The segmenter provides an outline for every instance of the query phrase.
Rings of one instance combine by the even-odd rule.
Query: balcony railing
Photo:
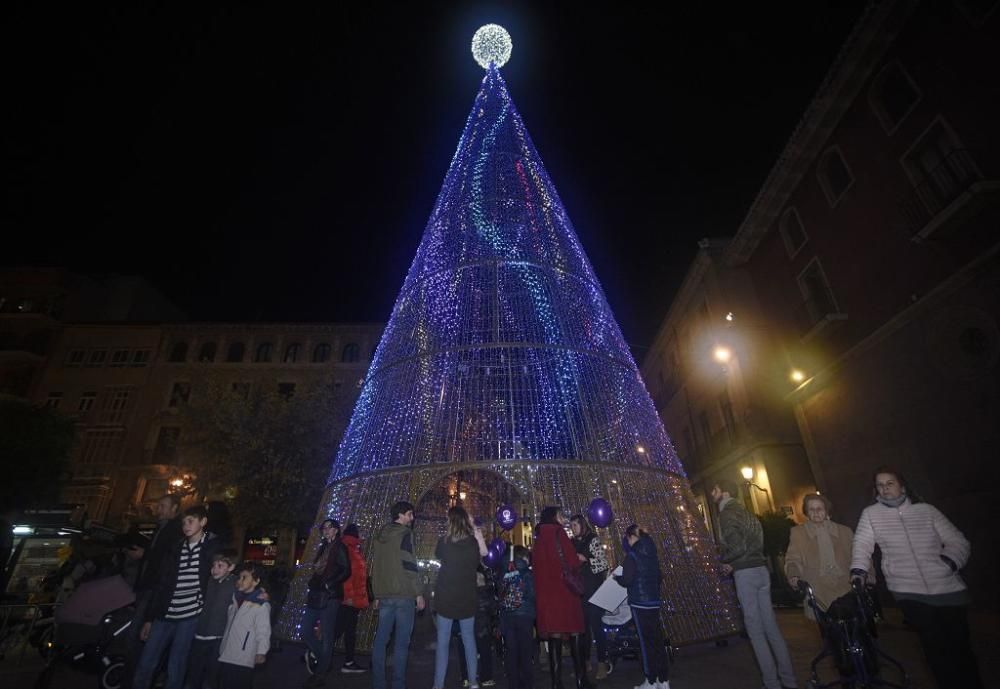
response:
[[[954,149],[900,200],[900,208],[905,219],[909,233],[913,236],[920,235],[936,216],[947,208],[975,183],[981,180],[982,176],[971,153],[964,149]]]

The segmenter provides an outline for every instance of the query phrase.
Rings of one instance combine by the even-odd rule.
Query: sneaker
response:
[[[480,683],[480,687],[492,687],[496,686],[496,682],[492,679],[487,679],[489,680],[485,680]]]
[[[468,689],[469,685],[469,681],[470,680],[466,679],[462,681],[462,685],[464,689]]]
[[[315,674],[316,669],[318,665],[318,659],[310,650],[306,650],[304,656],[304,661],[306,666],[307,672],[311,675]]]
[[[641,685],[637,685],[634,689],[658,689],[656,685],[649,683],[648,679],[644,679],[644,681]]]
[[[658,681],[655,685],[656,689],[670,689],[670,685],[669,680],[668,681],[662,682]]]
[[[364,673],[367,669],[359,665],[354,661],[350,661],[343,664],[341,668],[341,672],[349,674],[358,673]]]

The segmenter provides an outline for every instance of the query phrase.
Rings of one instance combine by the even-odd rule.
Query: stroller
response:
[[[857,689],[863,687],[887,687],[898,689],[909,687],[909,678],[902,664],[881,650],[877,644],[876,605],[871,595],[860,582],[853,582],[851,592],[835,600],[826,611],[821,610],[816,600],[813,590],[806,581],[800,581],[798,587],[806,596],[806,602],[812,610],[818,623],[823,641],[823,650],[810,663],[811,676],[807,684],[808,689],[824,689],[835,686],[845,689]],[[832,657],[840,678],[824,683],[820,682],[816,667],[826,657]],[[902,678],[899,684],[882,679],[879,675],[881,659],[898,668]]]
[[[621,658],[641,658],[641,646],[637,628],[627,601],[623,601],[615,611],[605,613],[602,617],[602,621],[607,641],[609,661],[615,666]],[[664,642],[671,664],[673,661],[673,649],[670,641],[667,637]]]
[[[48,663],[36,681],[35,689],[49,689],[58,664],[63,663],[88,673],[98,675],[98,689],[118,689],[122,683],[124,671],[125,633],[130,626],[134,615],[134,594],[123,578],[117,575],[82,583],[64,605],[57,609],[55,616],[55,631]]]

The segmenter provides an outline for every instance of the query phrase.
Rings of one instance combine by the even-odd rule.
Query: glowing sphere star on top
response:
[[[489,24],[479,28],[475,33],[472,40],[472,53],[477,63],[485,69],[489,69],[491,62],[498,68],[503,66],[510,58],[512,50],[512,42],[509,33],[502,27],[496,24]]]

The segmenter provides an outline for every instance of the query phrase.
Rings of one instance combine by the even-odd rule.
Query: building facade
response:
[[[783,397],[794,416],[816,486],[834,502],[834,518],[852,526],[872,498],[872,471],[881,464],[897,467],[922,497],[942,509],[973,542],[973,557],[964,573],[978,602],[996,608],[996,588],[988,585],[998,564],[988,509],[998,470],[994,460],[1000,437],[995,419],[1000,417],[1000,158],[1000,92],[993,67],[1000,59],[1000,15],[996,2],[873,2],[853,31],[732,240],[720,251],[717,266],[747,276],[757,302],[760,324],[777,345],[771,356],[796,374],[797,382]]]

